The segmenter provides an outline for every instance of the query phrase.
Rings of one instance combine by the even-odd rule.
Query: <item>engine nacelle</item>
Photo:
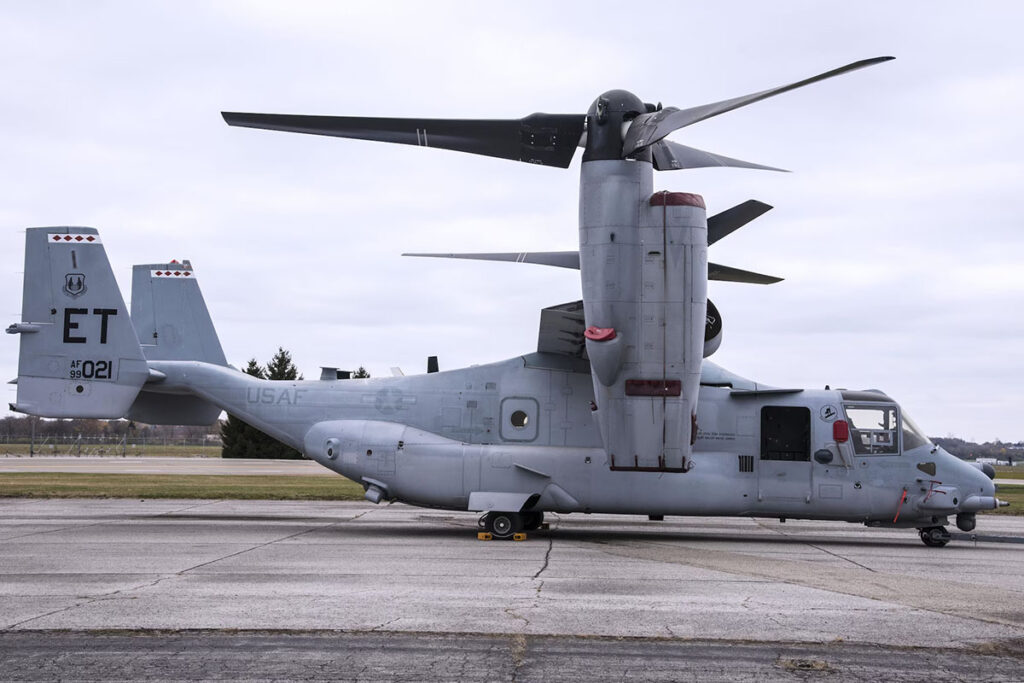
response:
[[[703,357],[707,358],[717,351],[722,341],[722,319],[718,310],[710,299],[708,299],[704,340]]]

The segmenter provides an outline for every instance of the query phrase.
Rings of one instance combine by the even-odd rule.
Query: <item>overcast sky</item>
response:
[[[286,347],[308,379],[318,377],[320,365],[423,372],[427,355],[439,355],[442,369],[495,361],[535,350],[540,308],[580,298],[578,272],[537,266],[401,258],[402,251],[529,251],[576,249],[579,156],[567,171],[443,151],[227,127],[220,110],[340,115],[517,118],[533,112],[582,113],[602,91],[625,87],[646,100],[684,108],[781,85],[863,58],[892,54],[897,60],[821,83],[681,130],[671,138],[702,149],[795,171],[790,174],[724,169],[660,173],[655,188],[701,193],[711,215],[753,197],[776,209],[711,248],[712,261],[787,278],[769,287],[713,282],[709,293],[724,317],[724,342],[713,360],[742,375],[776,386],[878,388],[891,393],[929,434],[984,440],[1024,440],[1024,55],[1024,4],[1017,2],[822,2],[511,3],[185,2],[0,2],[0,295],[8,322],[19,320],[25,226],[86,225],[99,228],[127,301],[132,263],[191,258],[229,359],[237,367]],[[17,336],[8,336],[0,360],[0,378],[17,373]]]

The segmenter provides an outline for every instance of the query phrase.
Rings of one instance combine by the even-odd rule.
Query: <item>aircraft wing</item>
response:
[[[545,308],[541,312],[538,346],[537,352],[564,355],[578,358],[587,359],[585,343],[583,334],[585,329],[583,301],[575,301]]]

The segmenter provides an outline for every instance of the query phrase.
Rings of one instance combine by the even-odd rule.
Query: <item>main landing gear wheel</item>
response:
[[[530,512],[521,513],[522,519],[522,527],[524,531],[533,531],[541,528],[544,520],[544,513],[540,511],[534,511]]]
[[[520,532],[523,528],[523,522],[522,517],[519,513],[491,511],[486,514],[482,519],[484,524],[484,528],[496,539],[511,539],[515,534]]]
[[[943,527],[937,526],[919,529],[920,538],[925,545],[931,547],[944,547],[951,539],[950,533]]]

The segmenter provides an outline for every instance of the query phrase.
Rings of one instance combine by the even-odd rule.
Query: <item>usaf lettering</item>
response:
[[[295,405],[307,390],[303,389],[292,389],[276,390],[272,388],[251,388],[247,390],[246,398],[248,403],[258,403],[274,405],[283,404]]]
[[[73,320],[74,316],[89,315],[89,309],[85,308],[65,308],[64,313],[63,340],[64,343],[82,344],[87,343],[87,338],[83,336],[72,336],[71,331],[79,329],[79,323]],[[107,344],[108,318],[118,314],[117,309],[94,308],[91,315],[97,315],[101,317],[100,328],[100,344]]]

